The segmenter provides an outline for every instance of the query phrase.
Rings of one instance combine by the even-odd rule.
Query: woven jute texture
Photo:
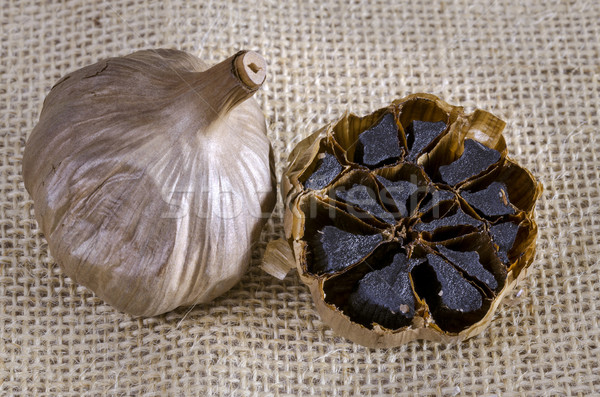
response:
[[[600,284],[599,273],[600,195],[600,141],[597,137],[600,99],[600,1],[443,1],[437,2],[345,1],[175,1],[64,1],[2,0],[0,7],[0,395],[172,395],[176,396],[421,395],[571,395],[588,396],[600,393]],[[506,135],[510,155],[540,178],[546,188],[536,207],[539,226],[538,253],[529,274],[501,306],[491,326],[482,334],[458,346],[418,342],[391,349],[367,349],[336,336],[318,317],[308,291],[294,273],[281,282],[257,269],[267,241],[282,236],[282,207],[279,203],[253,254],[252,268],[239,285],[210,304],[179,310],[154,318],[135,319],[114,310],[85,288],[63,276],[35,222],[32,201],[24,189],[20,164],[26,139],[37,121],[44,97],[60,76],[103,58],[155,47],[181,48],[213,64],[242,49],[256,49],[269,61],[269,79],[256,96],[266,115],[279,177],[292,146],[322,125],[338,118],[346,109],[363,115],[411,92],[432,92],[450,103],[491,111],[507,121]]]

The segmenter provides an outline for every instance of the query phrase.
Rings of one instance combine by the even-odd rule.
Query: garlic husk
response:
[[[265,62],[257,53],[241,52],[209,69],[202,61],[184,52],[173,50],[148,50],[102,61],[67,75],[54,86],[45,100],[39,122],[28,139],[23,160],[23,175],[26,188],[33,198],[36,218],[49,244],[49,250],[66,274],[118,309],[134,315],[149,316],[167,312],[177,307],[207,302],[231,288],[248,268],[252,247],[275,204],[275,184],[272,149],[267,137],[264,117],[256,101],[250,98],[265,80]]]

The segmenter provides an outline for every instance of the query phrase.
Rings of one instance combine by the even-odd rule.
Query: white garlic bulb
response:
[[[275,204],[275,185],[272,150],[267,136],[264,117],[256,101],[250,98],[266,78],[266,65],[262,57],[253,52],[241,52],[210,68],[197,58],[180,50],[142,50],[127,56],[107,59],[68,74],[54,86],[45,100],[39,121],[27,141],[23,161],[23,176],[26,188],[33,198],[36,218],[49,244],[49,250],[68,276],[91,289],[101,298],[118,309],[134,315],[149,316],[166,312],[175,308],[209,301],[232,287],[247,270],[253,245]]]

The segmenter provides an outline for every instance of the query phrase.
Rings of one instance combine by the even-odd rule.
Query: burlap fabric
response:
[[[600,1],[487,1],[476,4],[466,1],[421,2],[357,1],[238,2],[234,1],[67,1],[3,0],[0,9],[1,36],[0,79],[0,390],[2,395],[243,395],[471,395],[592,395],[600,392],[599,218],[600,141],[597,137],[600,96]],[[38,118],[44,96],[61,75],[103,58],[152,47],[173,47],[188,51],[214,64],[242,48],[258,50],[269,62],[269,79],[256,98],[264,108],[280,174],[291,147],[321,125],[339,117],[347,108],[362,115],[410,92],[431,92],[451,103],[486,109],[507,120],[506,136],[511,156],[534,172],[546,186],[536,210],[540,229],[538,253],[528,276],[503,304],[490,328],[477,337],[458,346],[418,342],[391,349],[367,349],[336,336],[317,316],[307,289],[294,273],[280,282],[256,268],[267,241],[282,234],[280,203],[254,252],[253,268],[237,287],[211,304],[180,310],[155,318],[135,319],[111,309],[87,290],[62,275],[34,221],[32,201],[25,191],[20,173],[24,143]]]

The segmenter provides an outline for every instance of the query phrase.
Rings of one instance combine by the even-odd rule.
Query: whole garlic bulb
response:
[[[101,298],[118,309],[134,315],[149,316],[167,312],[177,307],[210,301],[236,284],[247,269],[252,247],[275,204],[275,185],[272,149],[267,137],[264,117],[256,101],[250,98],[262,84],[267,73],[264,59],[254,52],[241,52],[210,68],[197,58],[180,50],[142,50],[127,56],[107,59],[68,74],[53,87],[45,100],[39,121],[28,140],[23,157],[23,176],[26,188],[33,198],[36,218],[49,244],[49,250],[68,276],[91,289]]]

